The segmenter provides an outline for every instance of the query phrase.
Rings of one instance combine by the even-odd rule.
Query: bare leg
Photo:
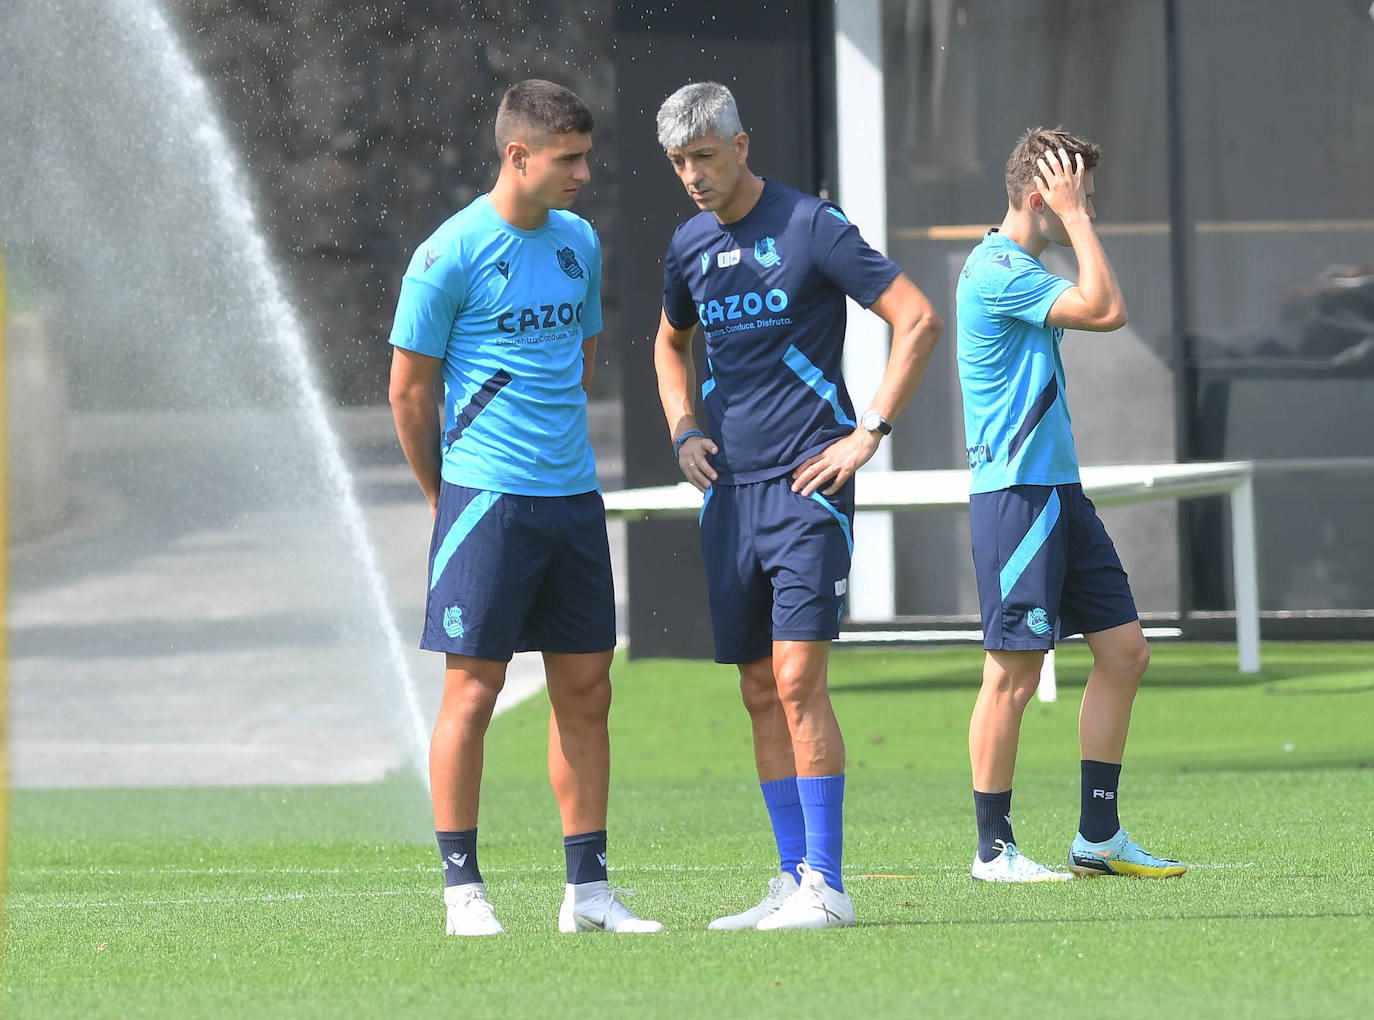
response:
[[[779,697],[773,670],[773,661],[771,657],[739,665],[742,698],[750,717],[757,772],[761,783],[797,775],[797,768],[794,760],[792,742],[786,715]]]
[[[1085,639],[1094,656],[1094,663],[1087,682],[1080,711],[1080,742],[1082,758],[1111,763],[1122,763],[1134,698],[1150,659],[1150,651],[1138,620],[1108,630],[1086,635]]]
[[[452,654],[446,656],[445,687],[430,747],[430,775],[435,826],[437,830],[467,830],[477,825],[485,734],[499,693],[505,682],[507,663]]]
[[[582,654],[543,653],[551,708],[548,759],[550,782],[559,805],[564,836],[592,832],[606,828],[609,773],[608,717],[611,700],[610,668],[613,652]]]
[[[829,641],[775,641],[772,660],[777,692],[787,723],[797,775],[805,777],[841,775],[845,768],[845,746],[831,703],[827,683],[828,660],[830,645]]]
[[[986,653],[982,684],[971,718],[969,733],[969,747],[974,790],[993,793],[1012,789],[1021,721],[1026,706],[1037,688],[1044,656],[1044,651],[1003,651],[991,650]]]

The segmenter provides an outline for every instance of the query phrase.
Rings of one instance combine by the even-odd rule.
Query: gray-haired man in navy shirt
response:
[[[744,704],[750,715],[758,774],[778,845],[781,870],[757,907],[711,922],[716,930],[818,928],[853,925],[854,911],[841,877],[845,745],[827,693],[829,643],[838,635],[853,547],[854,473],[870,459],[913,393],[943,326],[928,300],[894,263],[867,245],[837,206],[753,174],[747,163],[749,142],[730,91],[717,83],[692,83],[670,95],[657,113],[658,140],[700,213],[677,228],[665,258],[664,306],[654,350],[660,395],[680,467],[686,479],[704,492],[701,531],[717,661],[739,666]],[[893,326],[893,344],[881,383],[864,413],[857,416],[841,375],[847,294]],[[699,425],[694,412],[696,382],[690,344],[699,325],[705,335],[708,376],[700,388],[706,421]]]

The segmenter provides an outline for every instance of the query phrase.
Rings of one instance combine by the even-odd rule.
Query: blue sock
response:
[[[978,854],[980,861],[986,863],[996,858],[1003,851],[993,844],[999,839],[1010,845],[1015,842],[1010,816],[1012,791],[989,793],[974,790],[974,797],[978,836]]]
[[[841,873],[841,862],[843,846],[843,805],[845,776],[841,774],[836,776],[798,777],[796,782],[801,808],[805,821],[806,862],[808,866],[823,875],[828,885],[837,891],[843,892]]]
[[[581,884],[607,880],[606,858],[607,854],[607,833],[605,829],[564,837],[567,884]]]
[[[779,855],[781,872],[789,872],[797,878],[797,867],[806,855],[806,825],[799,798],[796,777],[786,777],[781,779],[760,783],[763,796],[770,818]]]
[[[477,831],[475,827],[467,830],[455,831],[435,830],[442,862],[444,878],[446,887],[482,882],[478,866],[476,849]]]
[[[1083,759],[1081,763],[1081,803],[1079,833],[1088,842],[1103,842],[1114,836],[1120,827],[1117,806],[1117,794],[1122,764]]]

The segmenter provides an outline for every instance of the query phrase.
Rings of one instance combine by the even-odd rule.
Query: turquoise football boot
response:
[[[1116,875],[1147,878],[1165,878],[1181,876],[1187,867],[1179,861],[1155,857],[1145,851],[1131,839],[1124,829],[1118,829],[1117,833],[1108,840],[1098,843],[1089,842],[1080,835],[1076,836],[1068,856],[1069,869],[1081,877],[1095,877],[1103,875]]]

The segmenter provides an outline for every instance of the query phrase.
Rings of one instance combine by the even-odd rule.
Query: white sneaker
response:
[[[756,928],[759,922],[779,909],[782,905],[800,886],[791,871],[786,871],[770,879],[768,893],[760,903],[744,912],[719,918],[710,922],[707,929],[720,931],[749,930]]]
[[[606,880],[576,885],[568,884],[559,914],[559,930],[563,933],[590,931],[601,931],[635,933],[651,933],[663,931],[661,923],[638,917],[618,898],[622,895],[633,896],[628,890],[610,888]]]
[[[1003,848],[993,860],[984,862],[975,854],[971,870],[971,878],[978,880],[1003,883],[1032,883],[1070,880],[1075,877],[1072,873],[1056,871],[1043,866],[1020,853],[1015,844],[997,840],[993,843]]]
[[[495,916],[492,904],[487,900],[485,884],[480,882],[448,887],[443,891],[446,908],[446,933],[451,935],[476,936],[503,934],[505,930]]]
[[[803,862],[799,867],[800,879],[798,889],[787,898],[779,908],[761,919],[756,926],[757,930],[817,929],[854,926],[855,914],[849,894],[830,888],[822,874],[810,868]]]

